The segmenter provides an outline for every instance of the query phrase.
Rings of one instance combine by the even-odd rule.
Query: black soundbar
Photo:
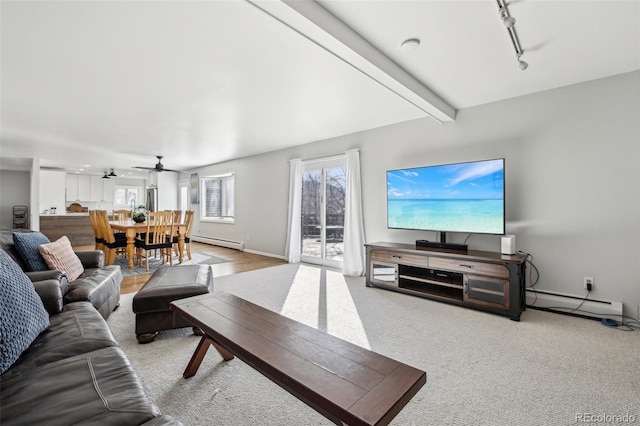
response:
[[[465,252],[469,249],[466,244],[449,243],[426,241],[428,240],[416,240],[416,248],[422,248],[437,249],[457,251],[461,252]]]

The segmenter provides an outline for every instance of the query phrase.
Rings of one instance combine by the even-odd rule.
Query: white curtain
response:
[[[361,186],[359,151],[354,149],[346,152],[346,185],[344,231],[343,274],[347,275],[360,276],[364,274],[364,265],[365,261],[364,250],[365,239],[364,232],[362,207]]]
[[[294,159],[290,161],[290,184],[289,197],[288,220],[288,234],[285,252],[288,263],[299,263],[301,259],[301,208],[302,188],[301,159]]]

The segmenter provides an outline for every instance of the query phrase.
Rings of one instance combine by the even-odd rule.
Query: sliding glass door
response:
[[[346,181],[346,167],[344,158],[303,163],[302,178],[302,251],[301,255],[302,261],[334,267],[342,269],[344,243],[343,239]]]

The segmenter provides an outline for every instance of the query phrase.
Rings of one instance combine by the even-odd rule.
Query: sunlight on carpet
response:
[[[325,332],[350,341],[365,348],[370,349],[370,344],[344,277],[341,273],[322,268],[300,265],[280,313],[283,315]]]
[[[150,273],[162,266],[169,266],[169,262],[161,263],[159,258],[150,257],[149,261],[149,271],[146,271],[144,260],[143,259],[142,266],[138,266],[134,264],[134,267],[131,271],[128,267],[128,258],[121,257],[117,257],[113,263],[120,266],[124,276],[140,275]],[[192,259],[190,259],[185,255],[182,263],[179,263],[178,256],[174,256],[173,261],[173,265],[175,265],[215,264],[229,262],[226,259],[197,252],[192,252]]]

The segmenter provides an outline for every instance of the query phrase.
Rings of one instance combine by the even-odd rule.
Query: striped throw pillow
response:
[[[39,250],[45,261],[51,270],[59,270],[66,272],[68,282],[71,282],[78,278],[84,271],[83,265],[78,257],[73,250],[68,237],[64,236],[54,242],[40,245]]]

